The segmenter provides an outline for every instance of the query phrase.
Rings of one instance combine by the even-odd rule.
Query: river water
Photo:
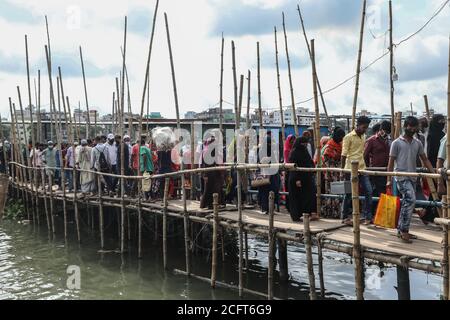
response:
[[[161,237],[155,237],[155,228],[152,220],[146,220],[144,231],[143,251],[144,259],[137,259],[135,240],[129,243],[128,253],[121,255],[115,252],[99,253],[99,241],[97,232],[92,232],[86,222],[82,220],[82,244],[79,245],[74,232],[74,223],[69,224],[70,235],[66,244],[62,235],[62,226],[60,220],[54,240],[50,237],[45,227],[26,225],[13,221],[4,221],[0,226],[0,299],[79,299],[84,300],[103,299],[239,299],[238,292],[231,289],[218,288],[213,291],[208,283],[174,273],[174,269],[185,270],[184,248],[182,227],[171,230],[176,234],[169,239],[168,261],[169,271],[164,271],[162,266]],[[324,250],[324,264],[326,299],[354,299],[354,267],[349,256]],[[290,278],[289,284],[280,286],[275,274],[275,296],[286,299],[308,299],[308,278],[304,247],[289,245],[288,259]],[[366,278],[365,299],[398,299],[396,270],[394,266],[366,265]],[[249,271],[244,273],[244,287],[260,292],[267,292],[267,242],[249,235]],[[442,291],[442,279],[438,276],[410,270],[411,299],[439,299]],[[221,262],[220,249],[217,280],[232,284],[238,284],[237,260],[234,234],[226,237],[228,244],[225,263]],[[210,276],[210,259],[207,253],[193,255],[192,273],[206,277]],[[119,247],[116,227],[111,222],[106,228],[106,248],[113,250]],[[68,286],[69,266],[80,267],[80,289],[72,289]],[[261,297],[245,294],[244,299],[261,299]],[[317,265],[315,265],[316,287],[319,287]],[[313,258],[317,262],[317,254]]]

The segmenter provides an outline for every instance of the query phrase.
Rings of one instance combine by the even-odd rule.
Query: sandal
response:
[[[403,233],[405,234],[399,233],[397,233],[397,237],[401,239],[402,241],[402,242],[410,244],[414,241],[410,240],[412,239],[412,236],[408,233]]]

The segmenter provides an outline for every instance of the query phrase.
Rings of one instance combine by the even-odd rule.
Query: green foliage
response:
[[[5,205],[4,215],[4,219],[7,220],[20,220],[24,218],[25,217],[25,213],[23,201],[19,199],[9,199],[6,206]]]

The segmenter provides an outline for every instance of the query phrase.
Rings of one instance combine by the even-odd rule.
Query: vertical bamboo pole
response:
[[[312,239],[310,225],[310,214],[303,214],[304,230],[305,234],[304,235],[305,248],[306,252],[307,264],[308,273],[309,277],[310,291],[310,300],[316,300],[317,298],[315,287],[315,280],[313,264],[312,247]]]
[[[115,132],[115,102],[116,104],[115,95],[115,91],[113,91],[112,109],[112,117],[111,132]]]
[[[325,296],[325,287],[324,280],[323,261],[323,254],[322,241],[319,236],[318,240],[317,238],[318,250],[318,265],[319,271],[318,269],[319,275],[320,287],[321,297],[324,298]]]
[[[247,112],[246,121],[247,129],[251,129],[250,112],[251,92],[251,72],[252,71],[248,70],[247,85]],[[248,151],[247,152],[248,154]]]
[[[38,135],[38,139],[37,137],[38,142],[42,143],[43,141],[42,129],[41,120],[41,82],[40,77],[41,79],[40,70],[38,70],[38,79],[37,100],[37,119],[38,131],[37,129]]]
[[[427,120],[430,121],[431,121],[431,115],[429,105],[428,96],[426,95],[424,95],[425,110],[426,112]]]
[[[360,33],[359,46],[357,62],[356,76],[355,87],[353,103],[352,116],[352,131],[355,127],[356,117],[357,104],[358,100],[359,84],[361,68],[361,61],[363,45],[364,33],[364,29],[366,13],[366,4],[367,2],[368,1],[364,0],[363,5],[362,13],[361,26]]]
[[[88,95],[86,82],[85,73],[84,63],[82,51],[82,47],[80,46],[79,45],[79,50],[81,63],[83,80],[84,89],[86,106],[87,112],[87,128],[86,137],[90,137],[90,112],[88,99]]]
[[[275,247],[275,236],[276,238],[274,227],[274,200],[275,196],[272,190],[269,195],[269,229],[268,240],[269,244],[268,261],[268,301],[273,299],[274,280],[273,275],[274,271]]]
[[[182,191],[183,192],[182,196],[184,216],[184,223],[185,243],[186,265],[186,272],[189,277],[191,272],[190,259],[189,247],[190,245],[189,232],[188,228],[189,222],[189,215],[187,211],[186,201],[185,178],[184,173],[181,177]],[[170,36],[167,14],[164,12],[165,19],[167,39],[172,74],[172,78],[175,104],[177,120],[177,129],[179,130],[181,129],[179,109],[177,88],[173,58]],[[180,166],[181,170],[184,170],[184,164],[182,160]]]
[[[101,176],[98,171],[96,175],[97,179],[97,183],[98,187],[97,192],[98,192],[99,212],[99,219],[100,239],[100,246],[103,251],[104,247],[104,219],[103,204],[102,189]]]
[[[47,60],[47,65],[49,65],[50,66],[49,70],[51,70],[51,64],[52,64],[51,60],[51,50],[50,39],[48,22],[47,15],[45,15],[46,27],[47,38],[47,42],[46,51],[48,50],[47,54],[46,52]],[[53,114],[51,110],[50,109],[50,140],[54,141],[52,140],[54,139],[53,132]],[[51,78],[51,73],[50,76]],[[51,109],[51,105],[50,108]]]
[[[288,68],[288,72],[290,88],[291,101],[292,115],[294,125],[295,135],[297,138],[299,135],[299,131],[297,122],[296,107],[293,87],[291,69],[291,64],[289,55],[288,42],[285,23],[285,16],[283,11],[282,16],[282,21],[284,34],[285,46],[286,55]]]
[[[168,203],[168,196],[170,179],[169,178],[165,178],[164,192],[163,203],[164,210],[163,211],[163,262],[164,270],[167,270],[167,229]]]
[[[315,133],[315,141],[316,153],[318,157],[317,160],[317,167],[321,167],[321,158],[320,135],[320,120],[319,107],[317,87],[317,76],[315,58],[315,43],[313,38],[311,41],[311,54],[312,68],[313,88],[315,111],[315,127],[314,125]],[[321,181],[322,175],[320,171],[316,171],[316,212],[319,218],[320,217],[321,209]]]
[[[240,170],[237,170],[237,201],[238,213],[239,235],[239,296],[242,297],[243,295],[243,225],[242,214],[241,185],[241,174]],[[235,46],[234,41],[232,41],[232,65],[234,85],[234,93],[235,115],[236,113],[235,122],[235,135],[238,135],[239,124],[240,118],[238,115],[239,112],[238,99],[236,69]],[[236,153],[238,148],[238,143],[239,135],[236,138],[236,146],[234,149]],[[237,163],[239,163],[239,157],[237,157]]]
[[[127,38],[127,16],[125,16],[124,29],[123,62],[120,95],[120,110],[119,114],[120,118],[120,133],[121,137],[120,148],[120,161],[121,165],[120,169],[121,175],[120,181],[121,197],[121,252],[124,253],[125,251],[125,198],[124,200],[125,192],[125,181],[124,177],[125,173],[125,169],[124,160],[125,162],[124,148],[125,146],[123,141],[124,133],[124,105],[125,99],[124,95],[125,89],[124,87],[125,83],[125,72],[126,60]]]
[[[74,193],[73,198],[73,202],[75,215],[75,219],[77,232],[77,238],[79,243],[81,242],[80,223],[79,215],[79,211],[77,195],[77,175],[76,166],[74,165],[72,173],[73,177],[72,180]],[[73,149],[73,156],[75,157],[75,133],[77,132],[77,128],[73,128],[69,131],[71,131],[72,135],[70,139],[70,143]],[[66,96],[66,101],[69,113],[71,111],[69,97]],[[76,120],[75,122],[75,127],[76,125]],[[75,164],[75,160],[74,158],[74,163]],[[75,121],[75,116],[74,119]]]
[[[223,126],[223,85],[224,65],[224,39],[223,34],[222,32],[221,49],[221,63],[220,82],[220,91],[219,110],[219,128],[222,134],[223,135],[224,135]]]
[[[288,264],[288,254],[287,241],[283,239],[277,238],[278,251],[278,255],[279,273],[280,282],[286,283],[289,279]]]
[[[27,74],[27,81],[28,93],[30,113],[31,140],[32,144],[32,148],[34,155],[33,159],[36,159],[36,150],[35,152],[36,145],[36,141],[34,133],[33,110],[32,104],[31,89],[31,84],[29,66],[29,61],[28,46],[27,35],[25,35],[25,43]],[[34,161],[31,171],[31,184],[32,188],[31,188],[33,195],[32,200],[32,204],[34,203],[33,214],[33,223],[35,223],[35,219],[36,215],[39,215],[38,206],[37,178],[35,169],[36,167],[36,162]],[[33,201],[34,196],[34,202]]]
[[[442,244],[443,250],[442,269],[443,277],[443,300],[449,300],[449,243],[449,227],[446,225],[442,225],[443,235],[443,246]],[[446,195],[442,196],[443,214],[443,218],[449,218],[448,211],[448,199]]]
[[[55,100],[53,88],[52,75],[51,61],[50,52],[50,47],[45,46],[48,73],[50,90],[50,102],[51,114],[53,114],[53,110],[55,110]],[[51,216],[52,228],[53,233],[55,233],[56,232],[54,228],[54,210],[53,195],[53,191],[52,187],[53,185],[53,181],[52,176],[49,176],[50,194],[50,212]],[[53,137],[53,132],[52,130],[51,136]],[[53,115],[51,121],[53,122]]]
[[[360,214],[359,191],[359,179],[358,175],[359,161],[352,161],[351,165],[352,167],[351,173],[352,193],[353,217],[353,233],[354,237],[353,244],[353,257],[355,261],[355,274],[356,296],[357,300],[364,300],[363,294],[364,290],[363,285],[363,259],[361,253],[362,248],[360,242]]]
[[[67,208],[66,197],[65,176],[64,165],[62,153],[62,146],[63,138],[62,140],[61,117],[61,103],[59,98],[60,96],[60,88],[62,87],[61,78],[59,77],[57,78],[58,104],[58,113],[57,111],[58,117],[55,111],[55,118],[57,121],[57,129],[56,133],[57,139],[57,143],[59,146],[59,154],[61,166],[60,175],[61,173],[61,181],[63,196],[63,208],[64,230],[64,239],[67,244],[67,234],[68,236],[67,227]],[[61,70],[59,66],[59,71]],[[64,97],[62,99],[64,102]]]
[[[261,81],[260,62],[260,44],[261,43],[257,42],[257,77],[258,97],[258,102],[259,122],[259,130],[262,130],[263,126],[262,104],[261,93]]]
[[[27,130],[25,125],[23,108],[19,85],[17,87],[18,97],[21,115],[21,119],[23,131],[24,140],[25,144],[25,155],[26,159],[23,163],[23,164],[28,166],[28,168],[31,167],[30,154],[29,150],[28,149],[28,141]],[[29,176],[29,169],[26,168],[24,169],[25,173],[25,182],[24,187],[26,191],[28,201],[31,206],[31,208],[33,219],[35,219],[35,213],[33,201],[33,198],[28,188]],[[28,209],[27,212],[27,219],[30,220],[30,213]],[[30,180],[31,185],[32,184],[32,180]]]
[[[394,87],[394,78],[393,80],[394,72],[394,54],[393,49],[394,51],[393,40],[393,24],[392,17],[393,19],[392,10],[392,2],[393,1],[389,0],[389,39],[390,43],[389,47],[390,55],[390,96],[391,116],[393,126],[394,124],[394,116],[395,112],[394,99],[395,88]]]
[[[11,154],[15,162],[18,163],[20,162],[20,157],[17,155],[19,155],[18,150],[20,150],[20,137],[19,139],[19,143],[17,143],[16,136],[17,138],[18,134],[16,130],[15,111],[14,109],[13,111],[13,105],[10,97],[9,99],[10,111],[11,116],[12,138],[12,150]],[[21,172],[20,168],[16,165],[14,165],[15,177],[13,175],[13,181],[16,187],[16,197],[19,197],[19,193],[20,189],[19,187],[21,179]]]
[[[450,129],[450,73],[450,36],[449,39],[449,45],[448,76],[447,99],[447,151],[447,155],[449,155],[450,149],[450,138],[448,133]],[[448,225],[445,230],[447,234],[443,237],[448,239],[446,240],[444,238],[444,244],[446,242],[446,246],[444,245],[447,249],[448,250],[444,253],[444,257],[447,256],[447,269],[445,273],[447,276],[447,282],[445,285],[447,289],[447,300],[449,297],[449,292],[448,290],[450,278],[449,274],[448,255],[449,257],[448,245],[449,241],[448,230]],[[450,216],[448,206],[448,201],[450,201],[450,176],[448,176],[447,185],[447,218]]]
[[[194,169],[195,167],[195,156],[196,152],[195,147],[196,149],[195,132],[195,127],[194,123],[191,123],[191,135],[190,144],[191,154],[190,152],[191,157],[190,162],[191,160],[191,168]],[[190,196],[191,200],[195,200],[195,193],[194,191],[196,190],[194,185],[195,181],[195,176],[197,175],[193,172],[190,176],[191,180],[191,189]]]
[[[286,141],[285,131],[284,114],[283,109],[282,94],[280,77],[279,58],[278,44],[277,35],[277,29],[278,28],[274,27],[275,48],[276,69],[277,75],[277,84],[278,92],[279,108],[281,121],[282,133],[282,142],[284,147],[285,139]]]
[[[216,283],[217,263],[217,248],[218,228],[219,224],[218,209],[219,202],[218,200],[219,196],[216,192],[214,195],[213,193],[213,206],[214,212],[213,210],[214,215],[213,226],[212,247],[212,259],[211,280],[211,288],[215,288]]]

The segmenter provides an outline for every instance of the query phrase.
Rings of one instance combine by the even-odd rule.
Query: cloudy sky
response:
[[[200,111],[217,104],[219,96],[221,34],[225,36],[224,100],[233,103],[233,82],[231,64],[231,40],[235,40],[238,77],[252,70],[252,107],[257,106],[256,67],[256,42],[261,42],[261,87],[263,108],[267,110],[276,109],[278,105],[273,27],[278,27],[283,104],[290,105],[289,83],[282,31],[282,12],[285,12],[289,46],[293,70],[293,80],[296,103],[308,100],[312,95],[311,68],[304,39],[300,32],[297,3],[301,5],[309,38],[315,38],[317,67],[322,90],[328,89],[355,74],[361,13],[362,0],[211,0],[161,0],[157,18],[150,78],[150,111],[160,111],[165,117],[175,117],[175,112],[168,51],[163,14],[167,12],[170,26],[181,113],[191,110]],[[105,113],[110,112],[115,82],[122,65],[120,48],[123,41],[124,15],[128,16],[127,62],[133,111],[139,113],[143,88],[147,55],[155,0],[108,1],[104,0],[39,0],[0,0],[0,113],[5,116],[9,113],[8,96],[17,101],[17,84],[21,87],[24,105],[27,99],[24,35],[28,35],[32,82],[40,68],[42,87],[42,106],[49,109],[49,90],[44,47],[46,43],[45,14],[49,19],[53,68],[61,66],[66,94],[70,97],[71,103],[85,105],[78,46],[82,46],[85,63],[90,107]],[[395,48],[395,63],[399,79],[396,83],[396,109],[402,111],[408,109],[411,101],[416,109],[423,110],[423,94],[429,95],[431,106],[442,113],[446,110],[447,75],[450,22],[450,7],[448,3],[441,13],[422,31]],[[389,94],[389,55],[361,74],[359,108],[381,113],[390,113]],[[394,0],[394,42],[398,43],[422,27],[445,1],[441,0]],[[365,35],[362,62],[363,67],[386,52],[388,44],[388,2],[384,0],[368,0],[367,26]],[[351,114],[354,84],[352,80],[324,96],[331,114]],[[300,105],[313,108],[310,101]]]

